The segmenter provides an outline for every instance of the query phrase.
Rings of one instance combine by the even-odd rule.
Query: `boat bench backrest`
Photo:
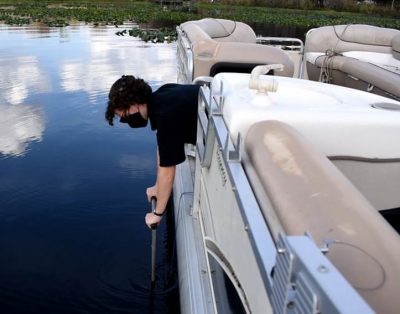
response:
[[[400,60],[400,34],[399,34],[395,36],[394,36],[392,40],[392,54],[395,59]]]
[[[310,30],[307,35],[305,45],[305,52],[325,52],[328,50],[332,50],[337,53],[342,53],[348,51],[366,51],[387,53],[391,53],[392,47],[392,40],[395,36],[400,34],[400,31],[398,30],[367,25],[353,24],[355,25],[338,25],[322,27]]]
[[[396,313],[400,305],[400,299],[397,295],[400,290],[400,237],[384,219],[329,160],[293,128],[286,124],[276,121],[265,121],[254,124],[248,131],[245,141],[243,164],[267,222],[273,222],[270,226],[275,236],[278,231],[288,235],[304,235],[307,231],[320,247],[326,242],[331,243],[327,256],[338,269],[358,291],[377,313]]]
[[[254,31],[247,25],[243,23],[218,19],[204,19],[199,21],[192,21],[181,24],[181,28],[186,35],[190,42],[193,53],[193,79],[200,76],[211,76],[211,70],[213,67],[213,74],[219,73],[218,69],[218,64],[223,64],[223,68],[226,72],[227,65],[231,64],[233,68],[239,64],[246,68],[252,69],[252,65],[271,64],[279,63],[284,65],[284,70],[277,73],[281,76],[285,76],[292,77],[294,72],[294,63],[284,51],[274,47],[270,47],[256,43],[256,37]]]
[[[400,98],[400,75],[373,64],[349,57],[343,56],[336,56],[329,60],[330,68],[350,75],[379,88],[399,98]],[[318,68],[322,68],[327,61],[327,58],[324,54],[315,59],[315,64]]]
[[[187,25],[193,24],[198,26],[210,38],[216,41],[225,42],[239,42],[256,43],[256,35],[250,26],[244,23],[230,20],[222,19],[205,18],[200,20],[186,22],[180,25],[184,30]]]

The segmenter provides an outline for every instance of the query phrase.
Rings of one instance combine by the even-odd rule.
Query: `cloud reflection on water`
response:
[[[90,102],[94,103],[97,95],[106,94],[113,83],[123,74],[130,74],[141,77],[147,81],[153,86],[157,86],[167,82],[176,82],[175,44],[148,44],[129,36],[123,37],[110,34],[107,36],[96,34],[99,30],[93,29],[88,29],[90,38],[88,40],[90,43],[87,50],[87,56],[84,58],[71,58],[63,60],[60,71],[60,79],[62,88],[68,92],[84,91],[88,93]],[[108,31],[114,33],[116,29],[109,29]]]
[[[21,104],[13,105],[6,105],[0,104],[0,153],[6,155],[20,156],[24,154],[28,146],[29,142],[36,141],[41,141],[45,127],[42,111],[38,108]]]
[[[154,88],[168,82],[176,82],[176,44],[159,44],[145,43],[136,38],[128,36],[123,37],[115,35],[116,28],[112,27],[95,28],[88,26],[63,27],[63,32],[59,34],[51,30],[47,38],[38,37],[37,29],[33,28],[20,29],[14,31],[10,28],[10,37],[7,32],[8,26],[1,30],[0,41],[7,39],[0,52],[0,154],[19,156],[24,154],[29,142],[42,140],[45,125],[42,111],[32,105],[32,98],[37,94],[42,94],[40,99],[42,103],[58,101],[59,97],[64,97],[63,93],[72,93],[83,92],[87,94],[87,102],[103,112],[105,104],[105,98],[112,84],[123,74],[130,74],[142,77]],[[70,114],[78,105],[82,106],[83,97],[75,97],[66,106],[58,109],[58,113],[64,115]],[[46,107],[43,111],[53,110],[52,107]]]
[[[12,58],[8,57],[0,59],[0,66],[1,70],[0,81],[0,154],[8,156],[23,156],[30,142],[35,141],[41,141],[45,127],[43,111],[39,107],[24,104],[31,93],[45,93],[51,91],[51,83],[49,78],[45,71],[41,69],[39,59],[35,56],[23,55]]]
[[[0,301],[1,313],[22,313],[31,308],[37,313],[112,312],[117,308],[121,312],[145,312],[148,307],[148,295],[134,287],[147,287],[149,277],[146,272],[148,268],[147,247],[148,231],[143,222],[144,208],[148,208],[144,190],[154,179],[156,167],[155,138],[150,128],[134,131],[123,125],[109,127],[104,120],[104,110],[109,86],[125,72],[142,76],[155,87],[167,82],[176,81],[175,56],[175,44],[155,45],[142,43],[130,37],[122,38],[114,35],[116,29],[111,27],[101,29],[88,26],[67,27],[60,29],[13,28],[0,25],[0,234],[0,247],[4,248],[0,255]],[[175,296],[175,292],[168,303],[161,296],[157,303],[159,310],[164,312]],[[173,239],[166,232],[166,223],[157,231],[167,239]],[[159,269],[169,273],[170,261],[169,257],[167,262],[162,262]],[[167,244],[160,247],[160,256],[167,256]],[[108,287],[99,286],[99,278],[108,282]],[[24,158],[9,158],[25,154]]]
[[[34,56],[24,55],[26,56],[19,56],[11,59],[5,58],[0,61],[0,68],[2,69],[0,77],[0,83],[1,93],[7,102],[13,104],[19,104],[23,103],[30,93],[35,92],[42,92],[42,93],[51,91],[51,85],[50,80],[43,69],[40,68],[38,59]]]
[[[143,156],[131,154],[122,154],[119,159],[119,163],[122,169],[126,170],[133,178],[144,177],[148,176],[152,172],[156,166],[156,162],[155,158],[153,158],[147,155]]]

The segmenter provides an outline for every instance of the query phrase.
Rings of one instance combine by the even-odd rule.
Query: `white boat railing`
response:
[[[306,236],[280,236],[278,244],[278,252],[274,272],[273,281],[272,306],[275,313],[375,313],[345,279],[328,259],[324,256],[311,238]]]
[[[191,82],[193,79],[193,54],[191,46],[187,37],[183,33],[182,29],[178,26],[176,29],[178,35],[177,46],[177,51],[178,63],[177,61],[178,69],[178,82]]]
[[[304,52],[304,45],[303,41],[297,38],[283,37],[258,36],[257,39],[257,43],[276,47],[286,51],[295,51],[301,54]]]
[[[297,38],[283,37],[277,37],[257,36],[257,43],[259,44],[266,45],[278,48],[288,53],[292,60],[295,64],[295,78],[304,78],[304,45],[303,41]]]

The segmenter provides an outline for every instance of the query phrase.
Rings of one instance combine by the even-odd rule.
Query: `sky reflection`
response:
[[[20,156],[24,154],[30,141],[41,141],[45,127],[42,109],[31,106],[20,104],[7,106],[0,104],[0,154],[8,155]]]
[[[19,104],[23,103],[32,91],[39,92],[51,92],[51,85],[49,77],[44,69],[40,68],[38,57],[31,55],[14,56],[10,56],[0,59],[0,66],[1,70],[0,75],[0,91],[5,101],[11,104]]]
[[[44,124],[45,116],[52,116],[52,107],[39,114],[35,107],[42,106],[44,101],[57,102],[60,97],[70,97],[81,92],[87,96],[72,99],[67,108],[58,109],[61,115],[74,114],[74,110],[81,105],[82,99],[86,99],[84,105],[89,105],[97,111],[103,111],[110,86],[123,74],[130,74],[144,78],[154,89],[165,83],[176,82],[175,44],[149,44],[129,36],[116,36],[115,33],[118,29],[114,27],[105,27],[73,26],[60,29],[26,27],[22,28],[9,27],[2,25],[0,29],[0,89],[0,99],[2,123],[0,127],[1,153],[19,156],[23,155],[29,141],[39,141],[43,139]],[[23,128],[23,135],[17,132]],[[11,109],[6,107],[21,105]],[[127,29],[133,25],[126,25]]]
[[[147,313],[150,270],[149,230],[144,223],[145,213],[150,210],[145,191],[154,184],[156,172],[156,144],[155,137],[149,126],[137,131],[117,122],[113,128],[106,123],[104,116],[108,93],[111,84],[125,73],[142,77],[154,88],[169,82],[176,82],[176,44],[146,44],[134,38],[115,36],[116,27],[92,27],[84,25],[61,28],[9,27],[0,24],[0,257],[0,313],[53,313],[64,314],[94,313],[98,314],[121,313]],[[168,289],[164,274],[173,264],[166,261],[166,222],[158,230],[160,273],[159,285]],[[179,302],[174,294],[156,297],[156,313],[167,313],[167,298],[176,306]]]
[[[141,76],[154,85],[160,85],[164,82],[172,82],[176,81],[175,67],[171,60],[175,58],[175,50],[170,48],[172,44],[163,44],[152,50],[153,45],[146,44],[137,39],[130,37],[116,37],[101,37],[91,41],[90,45],[87,51],[87,57],[83,59],[65,59],[61,65],[60,74],[60,79],[62,87],[65,91],[77,91],[81,90],[87,92],[91,103],[93,103],[95,96],[102,93],[107,92],[111,85],[123,74],[131,74],[137,76]]]

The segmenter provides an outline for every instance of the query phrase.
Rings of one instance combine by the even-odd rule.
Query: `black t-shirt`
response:
[[[197,120],[197,116],[199,85],[193,85],[167,84],[160,87],[157,91],[153,92],[150,100],[147,105],[152,130],[157,130],[157,140],[160,162],[160,166],[164,167],[177,165],[185,160],[184,143],[196,144]]]

